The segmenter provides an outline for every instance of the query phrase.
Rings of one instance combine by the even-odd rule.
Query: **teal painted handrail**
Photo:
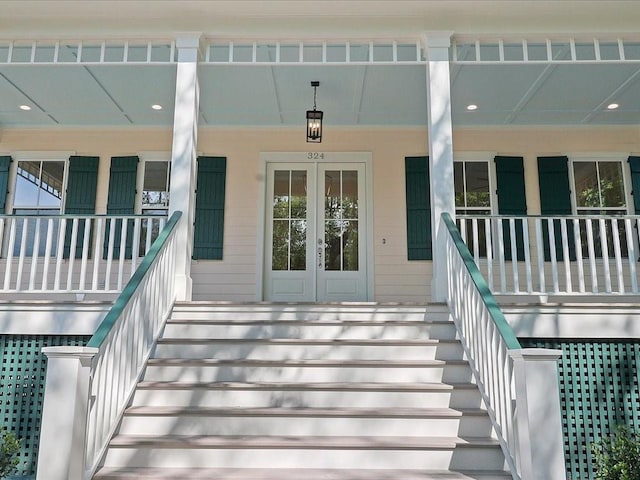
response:
[[[458,230],[450,215],[446,212],[441,215],[445,225],[467,269],[476,288],[480,294],[483,301],[498,331],[504,340],[508,349],[520,349],[522,348],[513,330],[506,320],[496,300],[482,274],[475,263],[474,259]]]
[[[101,323],[87,344],[88,347],[100,348],[120,316],[136,290],[149,270],[156,260],[159,254],[181,217],[182,212],[176,211],[170,218],[164,228],[160,233],[147,254],[138,268],[114,303],[114,304]]]

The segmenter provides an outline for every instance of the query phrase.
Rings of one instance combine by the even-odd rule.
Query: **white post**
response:
[[[69,346],[71,347],[46,347],[42,349],[48,360],[39,448],[38,455],[37,480],[83,480],[85,465],[86,437],[86,428],[90,397],[90,375],[92,359],[100,351],[96,348]]]
[[[201,33],[192,33],[176,37],[178,57],[176,80],[173,137],[171,167],[169,216],[176,211],[183,211],[183,217],[176,230],[177,247],[175,280],[177,300],[190,300],[192,293],[191,264],[195,203],[194,196],[196,169],[199,102],[198,65],[200,54]]]
[[[562,351],[538,348],[515,350],[508,352],[514,363],[514,375],[516,395],[516,424],[518,439],[518,454],[522,480],[564,480],[566,476],[558,380],[558,360],[562,355]]]
[[[455,221],[452,132],[449,52],[452,32],[437,32],[425,36],[425,45],[427,53],[428,146],[429,150],[432,237],[433,267],[432,290],[432,300],[439,302],[446,302],[447,278],[446,263],[441,260],[445,257],[445,243],[440,231],[441,224],[440,219],[442,212],[448,212]]]

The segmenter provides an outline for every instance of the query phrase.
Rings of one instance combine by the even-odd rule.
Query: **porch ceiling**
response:
[[[423,65],[334,65],[202,65],[201,70],[201,124],[220,126],[303,126],[304,111],[312,106],[313,92],[309,81],[319,80],[317,107],[324,111],[326,125],[380,125],[399,126],[426,125],[426,73]],[[567,125],[640,124],[640,64],[597,64],[453,65],[451,70],[453,123],[457,126],[500,125]],[[0,65],[0,127],[87,126],[172,126],[175,83],[175,65]],[[621,106],[616,110],[608,110],[607,105],[615,102]],[[466,109],[468,104],[476,104],[479,108],[473,112]],[[156,111],[150,107],[154,104],[162,105],[164,110]],[[21,111],[20,105],[30,105],[31,111]]]

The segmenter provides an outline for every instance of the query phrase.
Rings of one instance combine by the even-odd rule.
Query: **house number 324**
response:
[[[318,152],[308,152],[307,154],[307,158],[310,160],[323,160],[324,158],[324,153]]]

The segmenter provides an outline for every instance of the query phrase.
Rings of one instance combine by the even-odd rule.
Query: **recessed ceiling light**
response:
[[[478,106],[475,104],[470,104],[465,108],[469,111],[474,111],[478,109]]]
[[[612,103],[607,106],[607,109],[611,110],[615,110],[615,109],[619,108],[619,104],[615,103]]]
[[[153,104],[151,107],[152,109],[157,110],[162,110],[163,108],[163,106],[159,104]]]
[[[29,105],[20,105],[19,108],[24,111],[28,111],[32,109],[31,108]]]

